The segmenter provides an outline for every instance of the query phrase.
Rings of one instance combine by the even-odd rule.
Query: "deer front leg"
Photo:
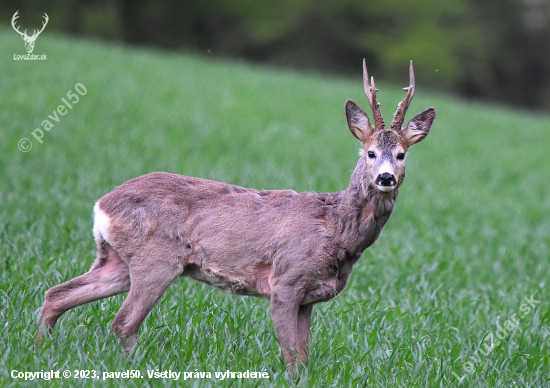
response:
[[[306,362],[310,352],[311,329],[311,319],[313,306],[312,304],[304,306],[299,306],[298,314],[297,329],[297,343],[298,353],[300,357],[300,361],[304,363]]]
[[[276,335],[278,339],[284,356],[285,362],[289,367],[290,374],[297,374],[298,370],[298,365],[297,360],[304,361],[307,356],[303,348],[300,350],[299,343],[305,343],[305,338],[299,341],[299,327],[303,329],[308,326],[307,309],[303,310],[301,315],[299,303],[303,295],[291,286],[284,286],[280,280],[276,287],[272,289],[270,304],[272,317],[275,329]],[[299,326],[299,316],[302,316],[301,323]]]

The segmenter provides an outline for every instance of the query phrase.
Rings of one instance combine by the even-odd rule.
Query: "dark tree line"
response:
[[[300,0],[97,0],[55,0],[48,2],[33,0],[7,0],[0,4],[0,10],[8,24],[15,10],[20,10],[21,18],[30,23],[39,20],[44,11],[50,15],[49,29],[71,34],[125,42],[130,44],[156,46],[164,49],[192,51],[298,68],[312,69],[326,72],[355,75],[363,57],[367,58],[370,70],[382,78],[402,81],[407,62],[414,58],[416,71],[425,84],[434,89],[449,91],[465,96],[539,109],[550,110],[550,3],[546,0],[455,0],[451,1],[429,0],[320,0],[316,1]]]

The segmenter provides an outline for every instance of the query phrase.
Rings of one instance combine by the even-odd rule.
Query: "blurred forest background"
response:
[[[381,79],[399,84],[407,81],[407,61],[414,59],[416,76],[422,79],[422,86],[475,99],[488,100],[526,108],[550,111],[550,1],[546,0],[323,0],[158,0],[52,0],[47,2],[35,0],[3,0],[0,4],[3,23],[7,24],[16,10],[20,13],[19,25],[28,30],[40,27],[43,13],[48,13],[50,20],[46,31],[166,49],[201,53],[208,55],[237,58],[279,66],[356,76],[360,71],[362,57],[366,58],[370,73]]]

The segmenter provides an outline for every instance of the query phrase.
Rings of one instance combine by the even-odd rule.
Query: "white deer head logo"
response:
[[[15,31],[19,33],[25,42],[25,46],[26,50],[29,54],[33,51],[36,40],[38,36],[44,29],[47,24],[49,19],[47,14],[45,12],[45,21],[40,31],[34,30],[33,35],[29,37],[26,33],[26,29],[24,33],[20,32],[15,23],[18,17],[18,12],[17,10],[13,17],[11,23]]]

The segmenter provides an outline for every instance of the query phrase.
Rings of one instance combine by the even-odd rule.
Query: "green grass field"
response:
[[[343,106],[349,97],[368,109],[362,86],[361,63],[357,63],[357,78],[349,79],[291,72],[196,56],[143,50],[41,34],[33,54],[47,54],[47,61],[14,61],[13,54],[24,54],[24,42],[11,29],[0,28],[0,334],[0,387],[21,386],[26,382],[11,376],[14,369],[21,372],[95,370],[100,380],[58,379],[25,383],[29,386],[188,386],[287,387],[286,371],[273,329],[267,301],[228,295],[186,278],[176,281],[145,321],[133,356],[125,357],[109,327],[125,295],[79,307],[64,314],[43,347],[32,348],[37,318],[47,289],[87,271],[93,261],[92,210],[95,200],[130,178],[157,170],[207,178],[254,188],[325,192],[345,189],[358,158],[359,144],[347,129]],[[550,310],[548,305],[550,228],[549,162],[550,118],[536,114],[459,100],[428,92],[417,78],[416,95],[406,118],[432,105],[439,114],[426,141],[412,148],[407,159],[407,174],[395,210],[380,239],[358,263],[347,288],[337,299],[315,306],[312,329],[312,354],[296,385],[300,387],[537,387],[550,386]],[[267,371],[267,379],[149,379],[146,370],[184,372]],[[80,82],[87,91],[38,142],[32,135]],[[403,63],[403,85],[377,84],[383,113],[389,121],[408,81],[407,65]],[[120,372],[139,369],[144,379],[101,379],[104,372]],[[32,149],[22,153],[17,146],[21,138],[31,139]]]

